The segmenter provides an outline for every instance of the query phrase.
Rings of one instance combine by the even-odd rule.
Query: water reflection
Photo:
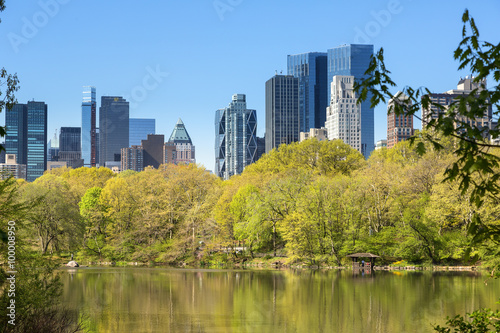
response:
[[[447,315],[468,312],[479,307],[495,307],[495,303],[500,295],[499,281],[494,280],[485,285],[481,276],[476,273],[381,272],[361,273],[356,274],[352,271],[296,271],[292,270],[272,271],[225,270],[175,270],[147,268],[104,268],[100,269],[83,269],[63,271],[64,300],[68,307],[84,312],[94,324],[96,332],[432,332],[431,322],[442,324]]]

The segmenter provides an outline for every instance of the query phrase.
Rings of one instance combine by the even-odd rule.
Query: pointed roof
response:
[[[176,124],[170,137],[168,142],[181,143],[192,143],[191,139],[181,119],[182,118],[179,118],[177,124]]]

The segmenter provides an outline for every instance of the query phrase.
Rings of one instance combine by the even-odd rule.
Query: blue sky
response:
[[[156,132],[169,137],[179,117],[183,120],[196,148],[197,161],[212,171],[214,167],[214,110],[227,106],[233,93],[247,94],[247,108],[257,109],[259,137],[264,135],[265,83],[277,71],[286,72],[286,55],[314,51],[324,52],[329,48],[351,43],[374,43],[375,50],[384,47],[387,65],[400,89],[406,85],[427,87],[432,91],[441,92],[455,88],[460,77],[469,73],[457,71],[458,64],[453,60],[453,52],[461,39],[461,15],[467,7],[477,23],[482,39],[498,43],[500,36],[498,22],[500,15],[500,0],[472,1],[361,0],[349,2],[334,0],[327,1],[193,0],[165,1],[90,1],[60,0],[22,1],[6,0],[6,10],[0,14],[0,66],[19,76],[21,88],[16,94],[20,104],[32,99],[48,103],[49,117],[48,140],[61,126],[81,126],[82,85],[96,86],[99,106],[101,95],[123,95],[131,102],[130,116],[138,118],[156,118]],[[386,138],[386,107],[375,108],[375,140]],[[4,124],[5,116],[1,114],[0,124]]]

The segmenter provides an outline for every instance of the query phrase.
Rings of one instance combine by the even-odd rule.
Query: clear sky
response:
[[[453,60],[453,52],[461,39],[461,15],[466,7],[475,19],[483,39],[495,43],[500,41],[500,0],[474,1],[358,0],[354,1],[226,0],[130,1],[25,0],[20,1],[6,0],[6,10],[0,14],[0,66],[19,76],[21,88],[17,93],[18,102],[25,103],[29,100],[46,101],[49,112],[48,140],[62,126],[81,126],[82,85],[96,86],[99,108],[101,95],[121,95],[131,102],[130,116],[136,118],[156,118],[156,133],[169,137],[178,119],[182,119],[196,147],[196,160],[210,170],[214,169],[214,111],[227,106],[235,93],[247,94],[247,108],[257,109],[259,137],[264,135],[265,83],[276,71],[286,73],[286,55],[313,51],[324,52],[329,48],[351,43],[368,43],[385,50],[386,63],[400,89],[408,84],[415,87],[425,86],[437,93],[455,88],[460,77],[469,73],[457,71],[458,64]],[[386,138],[386,107],[375,108],[375,140]],[[0,123],[4,125],[5,117],[2,113]]]

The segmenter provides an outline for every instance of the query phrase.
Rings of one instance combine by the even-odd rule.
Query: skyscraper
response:
[[[99,111],[99,145],[100,143],[99,163],[101,166],[105,166],[107,162],[120,162],[121,149],[129,147],[129,103],[121,97],[115,96],[101,96],[101,105]]]
[[[266,119],[265,148],[266,153],[282,144],[287,144],[299,141],[300,126],[299,107],[299,78],[289,75],[276,75],[266,82],[266,106],[265,115]]]
[[[144,170],[144,148],[141,146],[134,145],[128,148],[121,148],[121,171],[130,170],[139,172]]]
[[[149,134],[155,134],[155,119],[133,118],[129,118],[129,146],[137,145],[141,145],[141,140],[146,140]]]
[[[144,167],[153,166],[151,167],[158,168],[163,162],[163,149],[165,141],[164,135],[148,134],[146,139],[141,141],[141,145],[144,151],[143,154],[143,159]]]
[[[7,131],[5,146],[7,154],[15,154],[17,164],[26,164],[27,175],[26,179],[30,182],[41,176],[46,169],[47,159],[47,105],[43,102],[30,101],[26,104],[16,104],[10,111],[6,112],[6,133]]]
[[[76,168],[84,166],[84,162],[81,156],[81,127],[61,127],[60,135],[59,140],[59,146],[58,161],[63,162],[67,162],[68,167]]]
[[[338,75],[333,78],[331,86],[331,103],[327,110],[327,119],[326,124],[328,140],[342,139],[344,143],[348,144],[353,148],[361,152],[362,148],[362,138],[363,134],[361,130],[362,105],[357,104],[357,98],[353,90],[354,76],[344,76]]]
[[[328,85],[330,89],[334,76],[353,76],[355,81],[365,78],[365,73],[369,66],[370,58],[373,54],[373,45],[348,44],[327,50],[328,56]],[[374,148],[374,110],[370,104],[370,95],[367,100],[361,103],[361,117],[360,121],[361,141],[361,152],[367,159]],[[329,103],[332,103],[331,89],[329,91],[328,98]]]
[[[187,164],[192,163],[196,163],[195,156],[195,148],[182,120],[179,118],[176,124],[166,145],[169,146],[174,145],[175,149],[175,155],[171,154],[174,157],[171,162],[176,164],[183,163]],[[166,160],[164,157],[165,163],[168,163],[168,157]]]
[[[299,78],[299,104],[300,132],[307,132],[312,128],[320,128],[324,126],[326,119],[326,108],[328,105],[327,57],[327,53],[317,52],[310,52],[293,55],[288,55],[287,60],[287,74]]]
[[[216,133],[215,150],[216,160],[215,171],[218,176],[227,179],[234,175],[242,173],[244,168],[255,161],[257,149],[256,131],[257,129],[257,118],[255,110],[247,109],[246,104],[246,96],[243,94],[233,94],[231,103],[226,108],[217,110],[215,118],[215,129]]]
[[[408,107],[411,107],[411,102],[405,94],[399,91],[393,97],[388,104],[387,127],[387,142],[386,144],[387,148],[391,148],[395,146],[398,142],[403,141],[407,139],[412,136],[414,131],[413,126],[413,116],[404,114],[396,115],[394,111],[394,107],[395,103],[397,103],[402,106],[403,106],[406,111]]]
[[[96,154],[97,150],[96,133],[96,88],[91,86],[84,86],[83,89],[82,114],[81,129],[81,155],[85,166],[89,166],[93,167],[96,166]]]

